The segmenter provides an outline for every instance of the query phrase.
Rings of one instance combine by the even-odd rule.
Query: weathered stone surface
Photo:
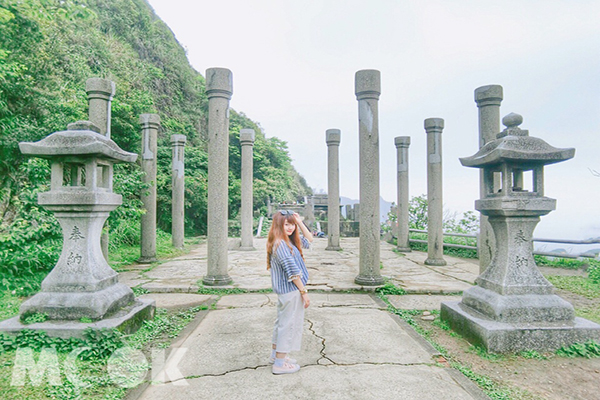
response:
[[[157,308],[175,309],[180,308],[189,308],[208,303],[209,303],[214,296],[208,295],[193,294],[181,293],[153,293],[149,294],[145,294],[138,297],[140,299],[144,299],[155,300]]]
[[[311,399],[323,398],[324,388],[327,388],[327,398],[332,400],[397,398],[406,399],[412,398],[462,400],[478,398],[471,395],[464,389],[443,369],[433,366],[420,365],[414,366],[390,365],[358,365],[346,366],[324,365],[314,366],[303,367],[297,374],[281,377],[272,374],[270,366],[234,371],[222,376],[210,376],[188,379],[188,386],[177,386],[175,390],[173,385],[151,386],[139,400],[147,400],[167,397],[174,400],[187,400],[192,398],[230,399],[238,397],[242,392],[247,399],[274,398],[280,397],[283,389],[288,396]]]
[[[240,250],[254,250],[252,230],[253,226],[253,146],[255,138],[255,131],[252,129],[242,129],[240,132],[241,158],[241,208],[240,212],[241,216],[241,241]]]
[[[339,306],[314,307],[317,299],[306,311],[302,350],[292,355],[302,366],[298,373],[284,376],[274,376],[268,363],[272,327],[276,312],[275,303],[264,301],[274,298],[272,294],[226,295],[219,301],[220,307],[230,305],[235,308],[225,308],[210,312],[180,346],[188,351],[177,365],[185,379],[162,385],[150,385],[140,399],[170,398],[185,399],[192,397],[228,399],[242,396],[246,398],[277,398],[285,391],[287,397],[312,398],[323,398],[323,388],[327,387],[327,398],[426,398],[465,399],[483,398],[481,392],[460,379],[455,379],[446,368],[434,367],[430,352],[422,346],[422,342],[407,333],[408,326],[398,324],[388,312],[375,309],[357,309],[343,306],[361,303],[367,304],[374,299],[366,295],[325,294]]]
[[[460,301],[462,296],[438,295],[388,295],[388,299],[393,306],[399,309],[412,310],[439,310],[442,302],[453,301]]]
[[[21,305],[21,314],[46,313],[50,320],[77,320],[83,317],[95,319],[100,319],[133,301],[133,292],[126,286],[118,283],[116,272],[111,269],[102,253],[100,243],[101,230],[109,212],[121,204],[121,196],[112,192],[112,173],[113,163],[134,160],[137,155],[123,151],[111,140],[99,134],[90,122],[81,121],[69,126],[69,130],[55,133],[36,143],[20,143],[21,147],[30,155],[50,158],[52,171],[50,191],[39,194],[38,202],[56,215],[63,231],[63,248],[57,264],[42,283],[42,290]]]
[[[100,78],[89,78],[86,82],[86,92],[88,97],[89,109],[89,119],[100,128],[99,134],[100,133],[110,139],[111,135],[111,126],[110,122],[111,108],[111,102],[115,93],[116,87],[115,83],[109,80]]]
[[[407,253],[404,257],[393,252],[394,246],[381,241],[381,260],[383,267],[380,271],[383,276],[389,277],[394,284],[405,289],[410,293],[454,293],[461,292],[471,287],[478,273],[477,261],[469,261],[447,256],[448,265],[441,267],[430,267],[423,264],[427,254],[420,252]],[[328,240],[316,238],[311,245],[311,249],[304,253],[310,277],[308,286],[310,290],[339,291],[360,289],[373,291],[373,287],[360,286],[353,282],[359,267],[359,238],[341,238],[342,251],[324,251]],[[134,272],[123,272],[121,280],[132,286],[144,283],[143,287],[153,292],[175,290],[179,292],[192,292],[197,290],[197,281],[207,271],[206,244],[197,246],[188,254],[163,263],[144,273],[143,277]],[[256,251],[229,251],[230,260],[228,272],[234,279],[234,284],[227,286],[252,290],[271,289],[270,273],[266,268],[266,238],[254,240]]]
[[[499,85],[489,85],[480,87],[475,90],[475,99],[478,109],[479,133],[479,149],[491,141],[496,139],[496,135],[500,130],[500,106],[503,99],[503,88]],[[478,253],[480,265],[480,272],[484,271],[490,263],[495,252],[495,239],[493,235],[493,230],[487,220],[487,216],[480,214],[480,231],[478,241]],[[485,193],[485,189],[483,181],[483,171],[480,171],[480,197],[484,197]],[[496,192],[500,189],[500,182],[499,177],[494,179],[493,187],[493,191]]]
[[[339,147],[341,139],[341,131],[338,129],[328,129],[326,132],[326,141],[328,148],[328,199],[327,218],[328,222],[327,226],[328,244],[326,250],[337,251],[341,249],[340,244],[340,216],[339,185]]]
[[[88,121],[78,121],[77,123],[69,124],[68,130],[56,132],[37,142],[19,142],[20,151],[24,154],[45,158],[53,158],[57,156],[62,156],[95,155],[102,158],[111,159],[117,162],[133,162],[137,159],[137,154],[126,152],[118,147],[118,145],[113,141],[99,133],[98,127]]]
[[[379,178],[379,135],[378,102],[381,91],[381,85],[380,72],[376,70],[361,70],[356,72],[355,79],[355,92],[359,105],[359,159],[360,191],[360,245],[359,262],[360,268],[359,273],[355,280],[356,284],[364,286],[376,286],[385,283],[379,270],[380,254],[379,245],[380,241],[379,200],[380,195]]]
[[[411,250],[409,242],[409,155],[410,137],[406,136],[400,136],[395,138],[395,145],[397,149],[397,205],[396,209],[397,217],[397,229],[396,233],[397,241],[397,251],[410,252]]]
[[[470,307],[465,307],[459,302],[443,302],[441,309],[441,318],[449,323],[452,328],[472,343],[481,345],[490,351],[499,353],[508,352],[516,352],[524,350],[552,351],[564,346],[568,346],[574,343],[582,343],[592,340],[600,343],[600,325],[582,318],[576,317],[569,322],[543,322],[531,323],[501,322],[493,320],[473,311]]]
[[[184,208],[185,192],[184,151],[186,140],[186,135],[171,135],[172,153],[172,243],[175,248],[183,249],[185,232],[184,225]]]
[[[138,261],[142,263],[147,263],[156,261],[156,215],[157,189],[156,185],[157,163],[157,153],[158,149],[157,142],[158,129],[160,128],[160,117],[156,114],[142,114],[140,117],[140,123],[142,132],[141,157],[141,166],[144,173],[142,180],[148,187],[141,191],[140,198],[146,211],[141,217],[141,244],[140,249],[141,255]]]
[[[484,196],[476,202],[476,209],[486,216],[493,229],[496,242],[495,254],[490,264],[476,280],[477,285],[465,291],[461,303],[442,303],[442,316],[455,331],[495,352],[527,350],[551,350],[580,341],[600,339],[600,325],[576,318],[572,305],[554,294],[553,287],[538,270],[532,252],[533,231],[541,216],[555,209],[555,200],[544,197],[543,176],[543,165],[571,159],[575,149],[556,149],[539,139],[528,137],[528,131],[517,128],[523,118],[516,114],[510,114],[502,120],[507,128],[479,150],[476,155],[461,160],[462,164],[484,169]],[[533,180],[531,190],[525,190],[523,171],[533,171]],[[494,175],[499,173],[502,184],[500,192],[494,190]]]
[[[428,223],[427,227],[428,235],[428,257],[424,264],[435,266],[441,266],[446,265],[443,254],[443,190],[442,167],[442,141],[441,136],[444,125],[444,120],[440,118],[429,118],[425,120],[424,125],[427,135],[427,177]]]
[[[143,321],[154,318],[155,304],[154,300],[148,299],[137,299],[132,304],[127,305],[101,320],[90,323],[83,323],[78,321],[68,320],[49,320],[45,322],[25,325],[21,323],[18,316],[10,319],[6,320],[0,322],[0,332],[11,334],[18,334],[22,329],[27,329],[46,332],[51,337],[55,337],[68,338],[72,337],[79,338],[84,338],[84,332],[86,328],[101,329],[118,329],[126,334],[133,333],[142,326]]]
[[[204,285],[227,285],[231,283],[231,278],[228,274],[227,242],[228,238],[228,205],[229,133],[229,104],[233,91],[233,80],[231,71],[223,68],[209,68],[206,72],[206,90],[209,101],[208,124],[208,220],[207,224],[208,264],[207,272],[203,279]]]

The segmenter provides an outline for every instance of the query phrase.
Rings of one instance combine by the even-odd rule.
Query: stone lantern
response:
[[[545,165],[561,162],[572,158],[575,152],[573,148],[562,149],[554,148],[544,141],[528,135],[528,131],[519,128],[523,118],[516,114],[509,114],[502,121],[506,128],[498,134],[496,139],[483,146],[474,156],[459,159],[464,166],[483,169],[484,183],[484,197],[475,202],[475,208],[488,218],[496,237],[496,251],[489,266],[476,280],[476,285],[464,292],[462,301],[442,303],[441,318],[447,321],[453,329],[468,339],[494,352],[508,352],[524,350],[550,350],[574,343],[600,339],[600,325],[576,317],[572,305],[555,294],[553,285],[541,274],[533,258],[533,232],[541,216],[555,210],[556,200],[544,196],[543,170]],[[494,178],[500,175],[501,189],[494,192]]]
[[[40,292],[22,304],[20,310],[21,316],[37,313],[45,313],[49,320],[79,320],[84,317],[96,321],[106,318],[118,310],[122,318],[113,324],[103,324],[102,327],[117,327],[127,319],[126,314],[152,316],[154,308],[153,301],[135,300],[134,294],[128,286],[118,283],[118,275],[108,264],[102,254],[100,240],[103,225],[110,212],[122,204],[122,196],[112,192],[113,164],[136,161],[137,154],[125,152],[110,139],[101,134],[97,126],[87,121],[80,121],[68,125],[68,130],[54,133],[35,143],[21,142],[19,146],[22,154],[49,159],[51,166],[51,191],[39,193],[38,202],[48,210],[53,211],[62,228],[64,241],[61,255],[56,265],[42,283]],[[52,334],[52,326],[45,326],[45,330]]]

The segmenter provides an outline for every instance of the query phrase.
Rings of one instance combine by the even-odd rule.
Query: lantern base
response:
[[[486,289],[480,286],[473,286],[464,292],[462,300],[463,305],[478,312],[495,321],[509,323],[527,323],[550,322],[558,322],[569,323],[575,318],[575,314],[573,306],[565,300],[554,294],[538,294],[534,293],[517,295],[513,294],[509,295],[501,295],[491,290]]]
[[[592,340],[600,343],[600,325],[579,317],[568,323],[555,322],[517,323],[505,323],[492,320],[461,302],[442,302],[441,307],[441,319],[449,324],[452,329],[473,344],[483,346],[487,351],[496,353],[517,352],[526,350],[551,351],[577,343],[582,343]]]
[[[71,337],[85,339],[85,331],[90,328],[94,330],[105,329],[116,329],[125,334],[130,334],[136,332],[142,325],[144,321],[153,319],[155,311],[155,300],[138,298],[133,303],[118,310],[101,320],[93,322],[86,322],[62,320],[48,321],[26,325],[22,323],[19,316],[6,320],[0,322],[0,332],[8,334],[15,335],[25,329],[45,332],[49,337],[71,338]]]
[[[37,313],[42,313],[46,314],[49,320],[79,320],[82,318],[88,318],[92,320],[99,320],[121,308],[131,304],[134,300],[134,295],[131,289],[127,286],[123,284],[116,284],[101,290],[94,292],[66,292],[42,291],[23,303],[20,308],[20,315],[27,315]]]

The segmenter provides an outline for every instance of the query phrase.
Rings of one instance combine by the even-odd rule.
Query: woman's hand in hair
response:
[[[298,213],[295,213],[293,214],[296,224],[300,226],[303,224],[301,217]]]

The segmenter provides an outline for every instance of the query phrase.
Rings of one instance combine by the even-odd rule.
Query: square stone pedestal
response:
[[[0,333],[13,334],[17,334],[22,330],[26,329],[45,332],[51,337],[69,338],[73,337],[78,338],[84,338],[84,332],[87,328],[98,329],[117,329],[125,334],[133,333],[139,329],[145,320],[150,320],[154,317],[155,309],[155,301],[151,299],[143,299],[137,298],[133,303],[120,309],[103,319],[92,323],[83,323],[78,321],[68,320],[49,320],[45,322],[29,324],[23,324],[18,316],[0,322]]]
[[[600,325],[579,317],[575,318],[572,324],[556,323],[532,323],[528,324],[516,323],[505,323],[492,320],[460,302],[443,302],[441,306],[441,319],[447,322],[453,330],[461,335],[473,344],[481,345],[489,351],[494,353],[517,352],[525,350],[552,351],[564,346],[568,346],[577,343],[582,343],[592,340],[600,342]]]

